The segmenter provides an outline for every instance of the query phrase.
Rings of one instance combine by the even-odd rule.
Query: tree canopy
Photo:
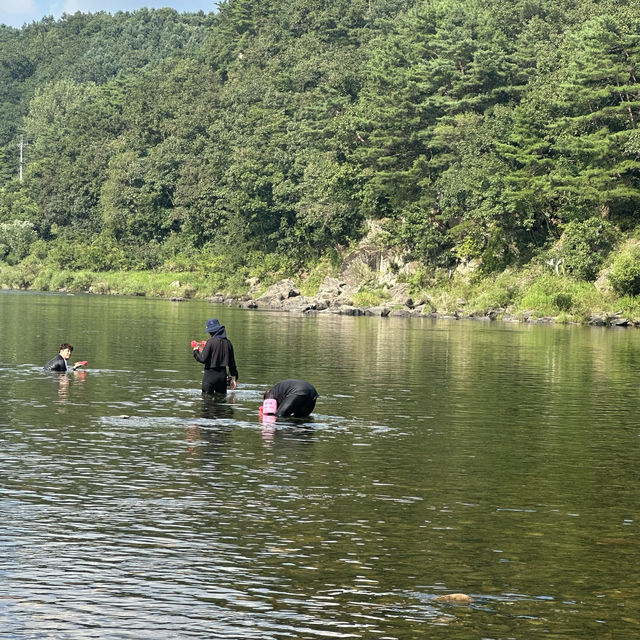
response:
[[[287,0],[226,0],[215,14],[181,14],[169,9],[71,15],[35,22],[18,30],[0,26],[0,225],[20,231],[20,247],[4,254],[22,260],[30,248],[92,245],[96,268],[108,269],[116,246],[119,267],[160,268],[175,256],[226,255],[240,262],[253,254],[284,256],[298,267],[363,236],[367,221],[379,221],[387,231],[384,242],[425,265],[448,266],[475,258],[487,272],[526,262],[581,229],[630,230],[636,228],[640,198],[640,0]],[[592,241],[588,246],[602,259],[613,243]],[[18,142],[23,141],[23,180],[18,179]],[[86,265],[69,250],[70,267]],[[585,278],[595,278],[593,269],[576,269]]]

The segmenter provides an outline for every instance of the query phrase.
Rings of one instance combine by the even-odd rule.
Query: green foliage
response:
[[[77,264],[81,269],[89,269],[93,271],[106,271],[123,268],[129,264],[128,257],[123,247],[118,244],[113,237],[103,234],[94,238],[88,245],[84,245],[78,253],[80,259]]]
[[[636,323],[640,322],[640,296],[625,296],[616,301],[616,309],[620,312],[622,316]]]
[[[29,254],[32,245],[37,238],[37,234],[33,226],[30,222],[19,220],[13,220],[12,222],[0,223],[0,260],[3,260],[9,264],[15,264],[24,258]]]
[[[41,286],[110,289],[109,281],[94,274],[163,270],[192,273],[200,281],[179,290],[198,296],[203,289],[243,291],[250,277],[265,282],[307,271],[315,288],[335,267],[333,258],[360,239],[372,220],[385,220],[379,242],[420,263],[411,288],[445,287],[448,307],[507,308],[536,295],[544,307],[570,317],[587,294],[566,289],[555,296],[510,280],[509,271],[541,256],[559,261],[573,279],[594,280],[625,232],[636,227],[640,200],[640,81],[640,2],[525,0],[337,0],[312,3],[227,0],[215,14],[180,14],[170,9],[66,15],[60,20],[48,18],[20,30],[0,29],[0,225],[0,259],[10,263],[15,281],[31,283],[36,263],[42,269]],[[119,287],[128,291],[168,291],[164,283],[134,277]],[[441,276],[472,260],[479,266],[472,280]],[[25,141],[24,181],[17,180],[19,136]],[[84,274],[56,282],[47,269]],[[628,266],[620,281],[632,282]],[[373,274],[364,274],[374,290]]]
[[[509,309],[514,303],[520,291],[521,284],[515,274],[507,270],[496,278],[492,278],[488,281],[481,281],[476,284],[476,291],[480,292],[474,295],[469,304],[470,311],[483,312],[505,310]]]
[[[18,289],[26,289],[31,288],[35,280],[42,271],[43,267],[42,262],[33,255],[30,255],[21,262],[14,265],[10,265],[0,262],[0,287],[6,287]]]
[[[536,314],[553,316],[557,314],[561,311],[565,311],[570,304],[571,298],[571,284],[566,279],[556,276],[546,275],[537,280],[521,294],[518,301],[518,305],[522,310],[532,309],[536,309]]]
[[[15,188],[6,188],[0,188],[0,222],[7,222],[15,220],[22,220],[36,222],[38,215],[38,208],[35,202],[30,199],[26,193]]]
[[[605,303],[602,296],[594,286],[585,282],[580,282],[568,277],[551,274],[545,274],[536,278],[529,284],[521,289],[515,301],[515,308],[522,312],[533,310],[536,317],[549,316],[554,317],[564,313],[566,317],[572,316],[581,322],[592,312],[603,308]]]
[[[595,218],[591,218],[582,222],[572,221],[566,225],[557,247],[553,253],[556,260],[562,260],[563,269],[578,278],[590,281],[594,280],[620,235],[616,228],[609,222]]]
[[[401,275],[399,279],[401,282],[405,282],[409,285],[409,289],[412,294],[426,289],[428,285],[432,282],[433,270],[422,267],[418,268],[414,268],[410,273]]]
[[[501,149],[513,164],[514,171],[509,178],[511,200],[522,207],[522,194],[545,216],[541,221],[551,230],[559,223],[606,215],[623,226],[632,219],[640,201],[638,179],[639,159],[634,142],[637,113],[638,80],[635,68],[640,58],[640,42],[638,38],[638,13],[615,3],[595,4],[591,5],[578,24],[569,28],[563,20],[556,26],[565,27],[546,73],[538,74],[529,83],[529,90],[514,112],[514,127],[508,143]]]
[[[322,257],[315,262],[308,270],[300,285],[300,290],[302,295],[311,297],[317,294],[323,281],[328,277],[336,277],[338,270],[339,257],[337,253],[333,252],[329,252],[329,254]]]
[[[378,306],[390,298],[389,296],[382,291],[368,288],[362,288],[353,295],[353,301],[355,306],[362,307],[373,307]]]
[[[179,297],[189,298],[194,297],[204,298],[218,291],[241,293],[234,288],[236,282],[234,278],[230,278],[228,287],[213,287],[211,279],[191,272],[157,273],[146,271],[124,271],[96,272],[88,270],[62,270],[50,267],[41,268],[37,271],[23,263],[15,267],[0,267],[0,283],[19,288],[32,287],[42,291],[56,291],[87,292],[99,294],[110,294],[144,296]]]
[[[640,246],[634,244],[626,248],[614,258],[609,275],[609,281],[615,292],[623,296],[637,296],[640,292]]]
[[[267,254],[257,251],[252,251],[247,256],[247,265],[249,277],[255,278],[267,284],[271,284],[277,280],[294,274],[296,270],[294,261],[288,256],[280,254]]]
[[[33,288],[39,291],[51,291],[51,283],[53,279],[55,274],[60,272],[55,269],[51,267],[42,267],[34,278],[32,283],[30,283]]]

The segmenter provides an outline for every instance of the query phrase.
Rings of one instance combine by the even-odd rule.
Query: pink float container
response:
[[[274,399],[264,399],[262,407],[264,415],[272,414],[270,415],[276,414],[277,408],[277,401]]]

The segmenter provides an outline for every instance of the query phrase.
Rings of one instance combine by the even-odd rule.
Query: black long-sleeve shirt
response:
[[[279,382],[268,390],[265,394],[263,398],[275,399],[277,403],[277,407],[276,416],[281,417],[291,415],[308,415],[313,410],[318,394],[315,388],[309,383],[303,380],[295,379],[288,379]]]
[[[238,372],[235,360],[233,346],[228,338],[210,337],[202,351],[195,349],[193,351],[194,358],[205,365],[204,369],[220,369],[224,367],[228,367],[230,375],[238,379]]]

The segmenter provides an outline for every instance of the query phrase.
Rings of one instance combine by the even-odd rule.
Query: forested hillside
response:
[[[0,257],[5,285],[48,287],[58,271],[158,270],[201,273],[215,287],[241,288],[247,276],[268,278],[312,271],[319,262],[336,260],[365,233],[372,222],[383,229],[377,241],[414,264],[411,284],[423,287],[463,265],[481,279],[545,264],[564,278],[590,283],[607,270],[609,287],[620,296],[640,294],[639,206],[640,202],[640,0],[228,0],[216,14],[180,14],[168,9],[129,13],[76,15],[34,23],[21,29],[0,28]],[[19,142],[24,141],[22,180],[19,174]]]

